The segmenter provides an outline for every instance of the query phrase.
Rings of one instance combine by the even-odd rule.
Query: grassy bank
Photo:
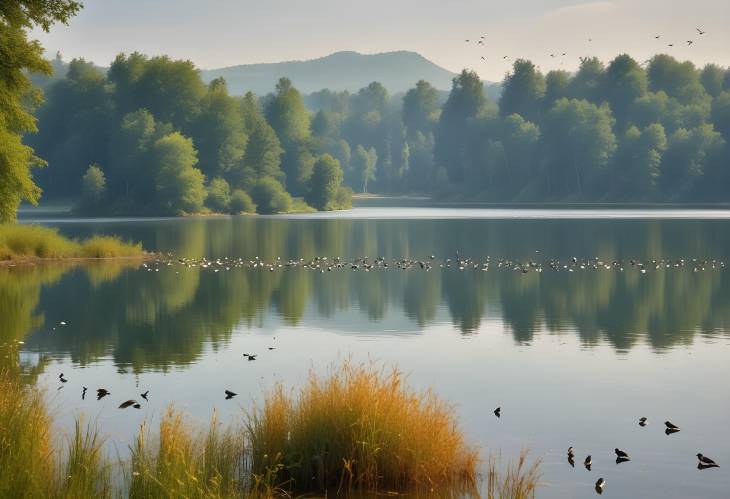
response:
[[[346,496],[353,491],[365,496],[407,494],[412,497],[478,497],[477,484],[486,484],[488,498],[517,499],[533,497],[538,478],[537,465],[528,466],[524,457],[502,475],[491,460],[482,477],[476,450],[467,445],[457,427],[453,411],[430,392],[417,393],[408,389],[401,374],[347,364],[323,378],[312,374],[296,397],[287,395],[281,385],[266,396],[261,407],[247,414],[244,425],[223,427],[213,414],[209,427],[199,431],[188,424],[182,414],[170,407],[155,429],[142,425],[127,460],[110,460],[102,450],[103,440],[95,429],[78,422],[71,436],[63,441],[54,437],[52,419],[40,391],[21,383],[17,376],[0,371],[0,480],[0,497],[117,497],[262,498],[337,495]]]
[[[0,261],[13,261],[51,259],[88,259],[141,257],[145,254],[140,244],[133,244],[112,236],[95,236],[82,241],[72,240],[60,235],[56,229],[32,225],[0,225]]]

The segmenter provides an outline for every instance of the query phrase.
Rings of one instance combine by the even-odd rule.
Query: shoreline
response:
[[[21,257],[13,259],[0,260],[0,268],[4,268],[22,266],[29,266],[49,264],[72,263],[77,264],[99,262],[130,261],[138,260],[141,261],[149,261],[159,256],[159,253],[146,253],[141,255],[131,256],[107,257]]]

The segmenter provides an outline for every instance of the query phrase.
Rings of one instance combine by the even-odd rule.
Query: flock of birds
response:
[[[714,460],[700,453],[695,454],[698,460],[697,469],[702,470],[720,467]],[[615,447],[614,452],[616,456],[616,465],[631,461],[629,454],[625,451]],[[665,421],[665,435],[671,435],[680,431],[680,427],[669,421]],[[574,447],[570,446],[567,451],[567,460],[571,467],[575,467],[575,454]],[[603,493],[603,490],[606,484],[606,480],[601,476],[595,483],[595,490],[599,495]],[[588,455],[583,462],[584,467],[590,472],[592,469],[593,463],[592,456]],[[648,425],[648,417],[641,417],[638,422],[639,426],[644,427]],[[496,417],[501,419],[501,407],[497,407],[494,411]]]
[[[486,48],[487,35],[481,35],[476,39],[466,39],[464,43],[470,44],[474,44],[478,46]],[[549,54],[550,57],[554,59],[568,56],[567,52],[554,52]],[[700,28],[695,28],[698,37],[702,37],[708,33]],[[687,47],[691,47],[695,43],[695,39],[689,39],[685,41]],[[673,48],[676,44],[672,41],[667,43],[667,47]],[[501,60],[507,61],[511,60],[510,56],[504,55]],[[654,36],[654,40],[661,40],[663,36],[659,34]],[[488,58],[482,54],[481,60],[486,62]],[[587,41],[592,44],[593,38],[588,38]],[[650,62],[646,61],[643,64]]]
[[[530,259],[526,260],[503,258],[493,259],[488,255],[483,261],[461,256],[457,250],[455,257],[439,261],[432,255],[424,259],[400,258],[387,259],[381,256],[372,259],[368,257],[349,258],[318,256],[308,259],[301,258],[284,260],[278,257],[271,261],[258,257],[250,259],[226,257],[213,259],[201,258],[185,258],[161,257],[151,262],[142,264],[141,271],[157,272],[167,267],[176,267],[186,269],[198,268],[211,271],[215,273],[237,269],[247,269],[274,272],[278,270],[298,268],[321,273],[346,270],[367,272],[379,270],[420,270],[429,271],[435,268],[464,271],[469,270],[486,272],[492,269],[526,274],[532,272],[541,273],[545,271],[560,272],[613,271],[623,272],[627,269],[634,269],[643,275],[651,271],[682,269],[691,269],[693,273],[724,269],[726,262],[715,259],[653,258],[648,260],[630,259],[603,259],[599,257],[584,258],[572,257],[567,260],[555,259]]]

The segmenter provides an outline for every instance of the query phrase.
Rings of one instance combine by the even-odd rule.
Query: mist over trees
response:
[[[700,69],[666,55],[657,55],[644,67],[627,55],[620,55],[605,65],[596,58],[584,58],[575,74],[557,70],[542,74],[532,62],[518,59],[504,80],[501,98],[496,102],[485,95],[485,86],[475,73],[465,70],[455,78],[448,97],[423,80],[404,94],[392,95],[377,81],[352,94],[326,89],[304,96],[284,77],[267,96],[231,96],[222,77],[205,85],[191,62],[135,54],[117,56],[106,73],[81,59],[71,61],[66,76],[48,84],[46,102],[37,112],[39,132],[25,139],[50,166],[35,175],[47,197],[81,198],[84,206],[112,213],[194,213],[203,211],[276,213],[304,207],[304,202],[318,210],[338,209],[350,205],[351,193],[427,194],[443,198],[502,202],[545,201],[608,202],[710,202],[730,200],[730,72],[713,64]]]

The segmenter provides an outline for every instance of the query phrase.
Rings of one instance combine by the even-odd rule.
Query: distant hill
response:
[[[306,94],[326,88],[339,91],[346,90],[354,92],[374,81],[382,83],[391,94],[407,91],[420,79],[428,81],[436,88],[442,90],[449,90],[455,74],[437,65],[415,52],[398,51],[378,54],[362,54],[355,52],[338,52],[325,57],[306,61],[296,61],[276,63],[241,65],[201,71],[203,79],[207,82],[218,77],[224,77],[232,94],[242,94],[249,91],[262,95],[272,92],[279,78],[288,77],[301,92]]]

